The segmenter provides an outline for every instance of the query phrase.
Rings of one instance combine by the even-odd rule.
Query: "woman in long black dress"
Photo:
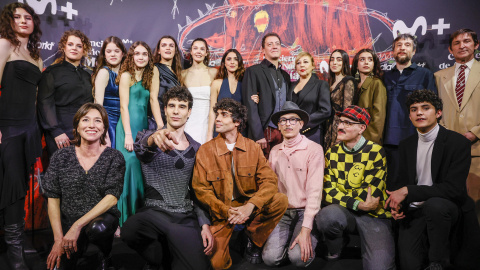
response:
[[[93,100],[92,92],[91,75],[84,68],[81,64],[82,60],[86,57],[91,48],[90,42],[87,36],[78,30],[67,30],[62,36],[59,43],[59,50],[63,56],[58,59],[42,73],[38,91],[38,108],[40,124],[44,130],[47,149],[49,157],[58,149],[69,146],[73,136],[72,130],[73,116],[82,105]]]
[[[41,145],[40,136],[36,120],[36,106],[37,84],[40,79],[43,62],[39,55],[37,44],[40,40],[41,32],[40,27],[40,20],[31,7],[22,3],[12,3],[4,7],[0,16],[0,64],[0,79],[1,83],[0,94],[0,227],[4,227],[5,233],[5,240],[8,246],[8,256],[13,269],[28,269],[24,259],[23,250],[24,218],[24,208],[29,172],[33,171],[33,166],[37,157],[41,155]]]
[[[353,103],[353,100],[355,88],[355,79],[351,76],[349,56],[346,51],[339,49],[335,49],[330,56],[329,67],[329,80],[332,111],[332,113],[326,124],[326,129],[324,146],[325,152],[333,145],[337,144],[337,134],[338,116],[335,115],[336,112],[340,112]]]
[[[181,77],[180,79],[182,69],[180,52],[176,40],[172,36],[166,35],[167,36],[162,36],[158,42],[153,55],[155,65],[158,69],[160,77],[160,86],[158,96],[159,106],[160,104],[161,115],[163,126],[166,122],[166,118],[164,110],[165,105],[163,103],[163,94],[169,90],[172,87],[180,85]],[[149,106],[148,117],[149,129],[162,129],[163,127],[158,127]]]
[[[287,93],[286,101],[292,101],[298,105],[300,109],[305,110],[309,115],[310,119],[307,125],[303,126],[301,133],[313,141],[323,146],[323,138],[324,136],[323,123],[331,116],[330,94],[327,82],[318,79],[317,75],[313,75],[313,70],[315,66],[313,58],[309,52],[301,52],[296,56],[295,64],[296,72],[299,74],[300,78],[297,82],[293,83]]]

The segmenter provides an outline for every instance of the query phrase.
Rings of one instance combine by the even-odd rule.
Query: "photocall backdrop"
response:
[[[119,36],[128,48],[134,41],[143,40],[153,48],[162,35],[170,35],[176,38],[185,57],[193,39],[200,37],[206,38],[211,52],[210,66],[218,66],[224,51],[234,47],[242,54],[246,66],[258,63],[264,58],[261,52],[261,39],[264,34],[272,31],[278,33],[282,39],[281,61],[283,68],[289,72],[293,81],[299,77],[294,70],[294,58],[300,51],[308,51],[315,57],[315,70],[320,77],[325,79],[328,72],[328,57],[333,49],[345,49],[352,58],[361,48],[371,48],[379,55],[383,70],[390,70],[394,65],[391,43],[398,33],[410,33],[417,36],[418,46],[413,61],[434,71],[451,66],[455,62],[448,50],[448,40],[451,33],[460,28],[470,28],[480,33],[480,22],[477,18],[478,0],[449,1],[443,0],[404,0],[400,1],[382,0],[201,0],[79,0],[72,1],[56,0],[17,0],[31,5],[40,16],[42,32],[41,55],[46,67],[50,65],[58,55],[58,41],[64,31],[73,28],[82,30],[91,40],[92,50],[86,64],[93,67],[102,45],[102,40],[111,35]],[[35,228],[44,226],[46,219],[41,215],[36,217]],[[0,0],[3,6],[11,1]],[[480,54],[477,50],[475,58],[480,59]]]

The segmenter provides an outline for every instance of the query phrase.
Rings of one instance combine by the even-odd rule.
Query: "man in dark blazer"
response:
[[[468,197],[466,190],[466,181],[469,170],[471,156],[469,140],[457,133],[443,128],[438,122],[442,116],[442,100],[434,92],[427,90],[418,90],[407,96],[406,103],[410,119],[418,132],[402,141],[399,146],[400,162],[400,170],[392,185],[396,190],[392,192],[386,191],[390,196],[386,203],[385,207],[390,207],[392,215],[399,223],[399,231],[398,246],[401,269],[423,269],[427,264],[430,269],[443,269],[450,264],[450,250],[457,253],[457,259],[455,263],[462,269],[474,269],[479,265],[471,261],[476,259],[478,255],[471,255],[478,251],[479,227],[475,217],[473,201]],[[449,241],[453,239],[462,238],[461,232],[465,233],[463,241]],[[462,257],[465,251],[470,255]],[[465,241],[466,234],[469,240]]]
[[[286,93],[290,86],[290,78],[287,72],[281,69],[279,62],[281,51],[281,40],[278,34],[272,32],[265,35],[262,39],[262,50],[265,55],[265,59],[259,64],[254,65],[246,69],[242,84],[242,97],[248,110],[248,137],[258,143],[263,150],[267,159],[271,148],[282,141],[282,136],[275,123],[271,122],[270,118],[273,113],[280,111],[286,100]],[[255,103],[251,98],[252,95],[259,95],[259,104]]]

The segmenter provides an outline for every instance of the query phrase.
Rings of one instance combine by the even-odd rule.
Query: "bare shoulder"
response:
[[[211,88],[220,88],[223,81],[222,79],[215,79],[211,84]]]
[[[8,55],[9,54],[14,50],[14,46],[13,45],[9,40],[2,38],[0,38],[0,53],[5,54],[5,51]]]
[[[215,77],[218,72],[219,71],[215,68],[209,68],[208,73],[209,71],[209,74],[212,79],[215,78]]]

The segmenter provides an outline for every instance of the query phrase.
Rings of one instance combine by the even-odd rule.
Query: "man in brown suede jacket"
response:
[[[288,201],[285,194],[278,193],[277,178],[264,156],[260,146],[253,141],[244,137],[240,133],[241,129],[245,127],[246,115],[246,107],[231,99],[222,99],[214,108],[216,118],[215,123],[218,136],[200,147],[197,153],[193,176],[192,185],[198,199],[210,213],[212,220],[212,224],[210,228],[215,240],[213,254],[210,259],[214,269],[228,269],[232,264],[228,246],[231,235],[236,224],[245,224],[249,241],[245,255],[247,260],[252,263],[261,263],[261,249],[269,235],[282,217],[288,205]]]

